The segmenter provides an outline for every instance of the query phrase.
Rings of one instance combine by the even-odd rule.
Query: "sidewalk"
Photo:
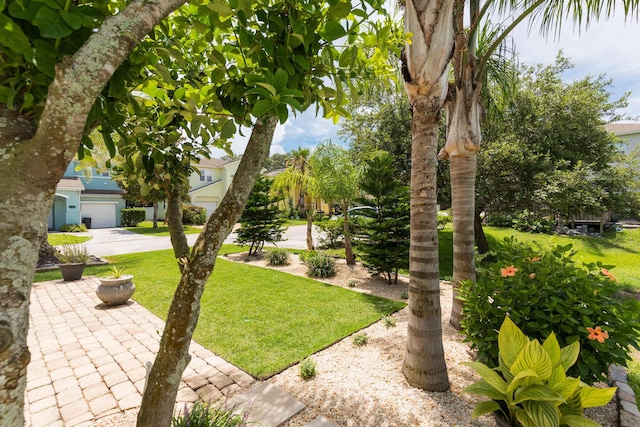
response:
[[[41,427],[57,427],[90,426],[94,420],[140,406],[146,375],[145,363],[154,361],[164,323],[142,306],[132,301],[125,305],[106,308],[94,294],[99,281],[93,276],[73,282],[54,281],[34,283],[31,295],[28,343],[32,357],[28,367],[25,406],[26,426]],[[192,358],[184,373],[177,397],[177,407],[181,408],[185,402],[194,402],[198,396],[206,401],[236,394],[256,383],[253,377],[193,341],[190,347]]]

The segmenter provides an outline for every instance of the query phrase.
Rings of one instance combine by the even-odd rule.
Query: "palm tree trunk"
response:
[[[450,170],[452,197],[453,227],[453,303],[450,322],[457,330],[461,328],[460,324],[462,307],[462,301],[457,298],[460,282],[469,280],[475,282],[474,224],[475,214],[475,182],[477,157],[475,153],[470,153],[466,156],[457,156],[450,158]]]
[[[311,211],[307,209],[307,227],[306,240],[307,248],[311,251],[315,249],[313,241],[312,231],[313,221],[313,216]]]
[[[350,236],[350,231],[348,213],[348,206],[346,203],[342,205],[345,214],[343,224],[344,239],[345,255],[347,265],[355,265],[355,256],[353,252],[352,242]]]
[[[214,267],[219,249],[239,218],[262,166],[267,159],[277,120],[274,116],[257,120],[244,155],[232,182],[231,190],[226,193],[218,208],[209,218],[197,240],[188,258],[183,263],[183,271],[170,308],[160,344],[159,351],[150,373],[137,421],[138,426],[168,427],[171,423],[179,382],[190,359],[188,351],[193,332],[196,326],[200,309],[200,300],[206,282]]]
[[[434,105],[428,97],[417,97],[413,104],[412,133],[411,209],[410,281],[409,286],[409,319],[407,345],[403,365],[403,372],[408,382],[413,386],[432,391],[445,391],[449,389],[449,384],[442,340],[442,333],[439,276],[436,182],[438,125],[440,116],[440,108]]]

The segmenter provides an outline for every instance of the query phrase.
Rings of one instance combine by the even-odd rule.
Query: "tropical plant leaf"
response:
[[[59,10],[55,10],[47,6],[42,6],[38,11],[35,21],[40,30],[41,36],[47,38],[60,39],[68,36],[74,31],[64,20]]]
[[[574,415],[567,415],[561,417],[560,421],[562,426],[573,427],[601,427],[600,424],[594,421],[580,416]]]
[[[520,403],[531,400],[537,401],[556,402],[564,402],[565,400],[561,395],[545,385],[539,384],[534,384],[519,389],[515,391],[513,403]]]
[[[578,341],[575,341],[571,344],[566,346],[561,349],[561,363],[566,373],[569,368],[575,364],[578,358],[580,350],[580,345]]]
[[[515,361],[522,350],[529,341],[525,335],[513,322],[509,317],[505,317],[498,335],[498,342],[499,352],[504,362],[506,369],[510,370],[512,365]]]
[[[501,378],[499,374],[484,364],[479,362],[467,362],[462,364],[470,367],[479,374],[482,378],[484,380],[494,388],[503,394],[507,392],[507,383]]]
[[[506,400],[506,395],[503,393],[501,393],[484,380],[480,380],[466,387],[463,391],[467,393],[484,396],[496,400]]]
[[[584,408],[606,405],[611,399],[615,393],[618,387],[598,388],[587,386],[583,386],[580,390],[580,396],[583,409]]]
[[[539,379],[545,381],[551,376],[552,370],[552,364],[548,355],[537,340],[535,340],[528,343],[518,356],[516,360],[513,364],[510,371],[515,375],[519,372],[528,369],[533,369],[536,373]]]
[[[543,343],[542,346],[547,353],[551,361],[553,368],[557,367],[561,362],[561,349],[557,339],[555,333],[551,332],[551,333]]]
[[[501,408],[498,403],[492,400],[490,401],[484,401],[477,404],[474,408],[472,412],[472,421],[483,415],[497,411]]]
[[[7,15],[0,13],[0,28],[3,28],[0,32],[0,43],[6,47],[17,53],[23,53],[30,48],[29,40],[18,25],[10,18]]]
[[[560,425],[560,412],[554,404],[548,402],[532,401],[526,401],[522,403],[523,409],[531,420],[535,423],[534,426],[538,427],[547,426],[551,427]],[[518,419],[520,421],[519,416]]]

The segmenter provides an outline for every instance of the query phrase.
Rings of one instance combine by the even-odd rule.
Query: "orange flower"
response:
[[[588,338],[591,340],[597,340],[601,343],[604,343],[605,339],[609,338],[609,336],[608,332],[604,331],[602,331],[600,326],[596,326],[594,330],[594,328],[587,327],[586,329],[588,330],[589,334]]]
[[[541,260],[541,257],[535,257],[533,258],[525,258],[528,260],[532,262],[536,262]]]
[[[611,280],[615,282],[617,281],[617,279],[613,273],[609,272],[607,269],[603,268],[601,269],[601,273],[607,277]]]
[[[530,279],[534,279],[535,277],[535,273],[531,273],[529,276]]]
[[[515,276],[515,273],[519,270],[512,265],[505,268],[501,268],[501,273],[502,277],[506,277]]]

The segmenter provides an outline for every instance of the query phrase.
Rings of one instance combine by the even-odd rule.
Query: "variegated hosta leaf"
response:
[[[507,383],[502,379],[500,375],[492,369],[482,363],[478,362],[468,362],[463,365],[469,366],[479,374],[484,380],[501,393],[506,393],[507,387]]]
[[[525,335],[513,322],[509,317],[506,317],[500,329],[498,336],[498,341],[499,353],[503,360],[506,368],[510,370],[512,365],[529,340]]]
[[[576,341],[569,345],[568,345],[561,349],[561,363],[564,368],[565,372],[572,366],[576,363],[580,350],[580,346],[578,341]]]
[[[474,408],[472,414],[472,421],[483,415],[497,411],[501,408],[498,403],[492,400],[493,401],[486,401],[478,403]]]
[[[558,427],[560,424],[560,412],[554,404],[547,402],[524,401],[522,406],[528,416],[534,423],[534,427]]]
[[[536,339],[528,343],[518,356],[511,368],[511,373],[515,375],[519,372],[529,369],[533,369],[540,380],[545,381],[551,376],[552,370],[552,363],[547,353]]]
[[[550,402],[557,406],[566,400],[557,392],[542,384],[534,384],[530,386],[518,389],[515,393],[513,403],[521,403],[529,400]]]
[[[600,388],[596,388],[588,386],[583,386],[580,390],[580,396],[583,409],[584,408],[600,406],[606,405],[611,399],[615,393],[618,387]]]
[[[544,342],[542,346],[550,357],[553,368],[557,367],[561,361],[561,348],[555,335],[552,331],[551,333]]]
[[[506,400],[507,398],[505,394],[500,392],[483,379],[466,387],[463,391],[467,393],[484,396],[491,399],[500,400]]]
[[[601,427],[600,424],[592,420],[585,418],[581,416],[573,415],[566,416],[561,416],[561,425],[571,427]]]
[[[538,380],[537,373],[532,369],[528,369],[518,373],[512,380],[509,384],[507,388],[507,394],[510,395],[519,388],[528,386],[536,382],[541,382]]]

